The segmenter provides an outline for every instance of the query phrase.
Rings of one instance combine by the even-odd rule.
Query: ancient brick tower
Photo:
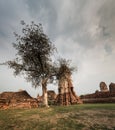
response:
[[[58,93],[59,93],[56,99],[56,104],[59,105],[69,105],[78,103],[82,103],[82,102],[78,96],[76,94],[74,90],[74,88],[72,84],[71,75],[70,73],[66,73],[64,76],[60,77],[58,85]]]

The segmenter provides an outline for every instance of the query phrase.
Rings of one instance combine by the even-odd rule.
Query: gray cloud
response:
[[[50,37],[55,40],[56,38],[60,37],[67,38],[65,37],[70,37],[82,45],[86,46],[84,47],[90,47],[93,43],[94,45],[97,40],[104,39],[106,35],[107,39],[110,35],[106,26],[104,22],[110,23],[108,21],[115,21],[110,19],[112,18],[108,18],[106,17],[111,17],[114,19],[115,17],[110,15],[114,14],[114,4],[115,2],[110,0],[111,1],[103,0],[104,1],[98,0],[98,2],[89,0],[85,1],[83,0],[79,1],[81,0],[66,1],[65,0],[62,2],[61,0],[53,2],[55,1],[51,0],[47,1],[43,0],[32,0],[34,1],[27,0],[26,3],[28,5],[29,11],[32,17],[34,17],[45,25],[46,25],[47,31]],[[112,5],[113,7],[113,11],[108,7]],[[108,14],[106,13],[108,10]],[[113,25],[115,22],[112,23],[112,24]]]
[[[115,34],[115,28],[113,28],[115,25],[115,14],[114,16],[115,12],[115,1],[113,0],[109,0],[111,1],[107,1],[101,6],[103,7],[99,9],[98,14],[100,17],[100,24],[99,22],[100,26],[100,27],[104,28],[102,29],[103,35],[104,36],[105,36],[106,38],[107,34],[111,36],[111,38],[114,32]]]
[[[31,0],[26,0],[26,4],[28,5],[28,9],[31,16],[32,18],[33,16],[36,20],[37,21],[41,22],[47,31],[51,38],[54,38],[57,34],[57,30],[55,29],[57,29],[56,25],[57,19],[57,11],[55,7],[57,6],[53,1],[49,0],[50,1],[42,0],[38,0],[40,1],[36,0],[30,1]]]
[[[45,31],[48,35],[51,40],[56,46],[58,50],[59,54],[58,55],[72,60],[72,64],[78,67],[78,72],[73,75],[73,79],[75,86],[77,86],[76,90],[79,94],[84,93],[88,93],[92,91],[94,92],[97,87],[98,90],[98,85],[101,80],[103,80],[109,84],[111,81],[115,82],[115,71],[114,67],[115,61],[113,60],[115,56],[115,46],[114,42],[115,38],[114,36],[115,32],[115,0],[97,0],[99,1],[91,0],[62,0],[47,0],[49,1],[43,0],[0,0],[0,62],[10,59],[14,58],[15,54],[15,50],[12,47],[11,43],[15,41],[13,34],[13,32],[21,33],[20,20],[24,20],[26,23],[30,23],[32,20],[38,23],[42,23]],[[28,85],[24,82],[22,77],[19,77],[17,81],[12,75],[12,71],[9,71],[5,68],[0,67],[1,71],[0,76],[1,81],[0,86],[5,86],[5,88],[0,88],[0,91],[6,90],[8,90],[9,86],[16,86],[20,84],[15,90],[21,86],[24,86],[25,90]],[[33,89],[31,94],[35,96],[35,91]],[[8,78],[9,84],[4,81]],[[28,90],[30,93],[31,89],[31,84]],[[13,87],[12,90],[15,88]]]

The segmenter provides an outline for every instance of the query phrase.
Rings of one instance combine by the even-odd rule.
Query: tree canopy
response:
[[[47,35],[45,33],[44,35],[43,29],[41,24],[38,25],[33,22],[32,21],[31,25],[26,25],[24,21],[21,22],[21,23],[24,27],[22,30],[22,34],[24,35],[19,35],[16,33],[14,33],[16,38],[16,43],[13,43],[13,45],[17,51],[16,57],[13,61],[9,61],[6,63],[10,66],[9,67],[14,69],[14,74],[16,75],[20,74],[24,74],[27,80],[27,81],[31,81],[34,87],[36,87],[40,85],[41,84],[41,80],[47,77],[48,78],[50,78],[53,71],[53,66],[51,60],[52,62],[51,56],[53,53],[55,49],[55,47],[51,42]]]

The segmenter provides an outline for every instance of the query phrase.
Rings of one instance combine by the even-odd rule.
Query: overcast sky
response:
[[[99,82],[104,81],[108,86],[111,82],[115,82],[115,42],[114,44],[115,38],[115,0],[0,0],[0,63],[6,61],[15,57],[16,52],[12,46],[12,42],[14,42],[15,38],[12,32],[17,32],[19,35],[21,30],[20,21],[24,20],[27,24],[34,20],[36,24],[42,23],[44,31],[49,37],[53,44],[57,47],[58,53],[57,55],[64,58],[71,59],[74,66],[79,70],[73,74],[73,81],[74,89],[78,95],[95,92],[95,90],[99,89]],[[23,76],[19,77],[13,77],[13,71],[5,66],[0,66],[0,92],[7,91],[17,91],[21,89],[27,90],[31,96],[35,97],[42,90],[38,89],[31,88],[31,83],[27,83]],[[56,91],[58,86],[53,86],[49,85],[48,89],[52,89]]]

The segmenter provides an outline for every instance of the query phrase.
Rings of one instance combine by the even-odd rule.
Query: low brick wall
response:
[[[115,92],[112,93],[108,91],[109,92],[99,92],[91,94],[84,95],[80,96],[84,104],[85,103],[115,103]]]

